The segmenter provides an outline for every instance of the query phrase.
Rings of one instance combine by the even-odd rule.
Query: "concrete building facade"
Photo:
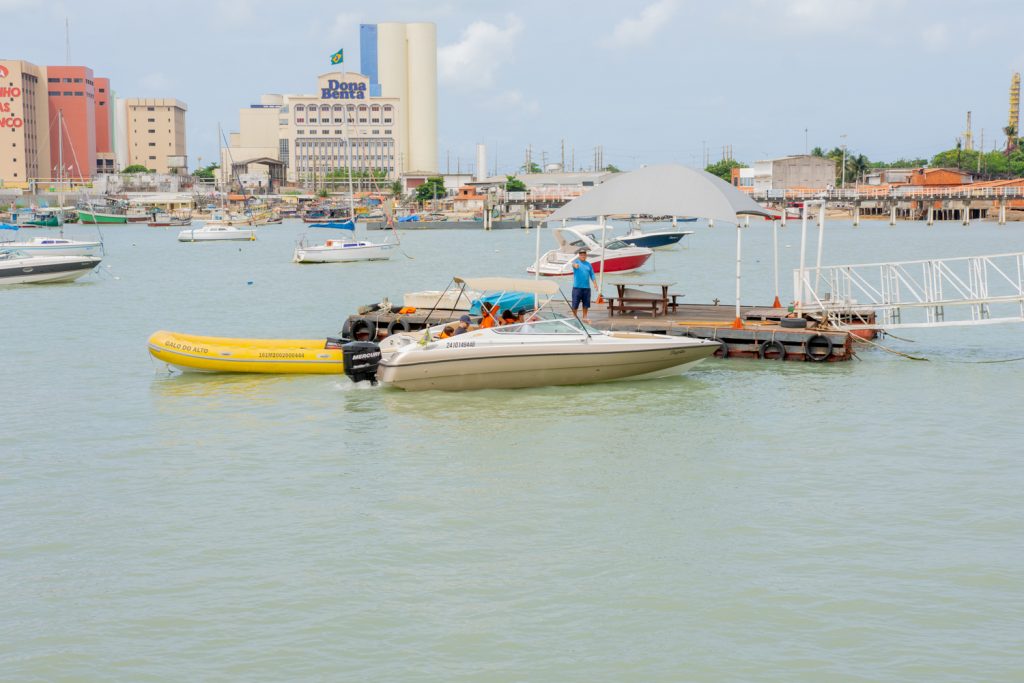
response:
[[[58,158],[62,155],[59,143],[63,137],[64,176],[80,181],[91,178],[96,168],[96,124],[95,83],[92,69],[82,66],[47,66],[48,107],[48,122],[54,122],[50,127],[50,175],[57,177]],[[59,112],[63,113],[64,130],[59,132],[56,122]]]
[[[0,60],[0,151],[0,186],[27,187],[29,182],[43,176],[49,176],[50,160],[50,138],[48,130],[48,102],[46,77],[46,69],[21,60]]]
[[[810,155],[793,155],[775,159],[756,161],[753,166],[753,188],[756,193],[774,189],[791,189],[795,188],[816,189],[825,189],[835,183],[836,163],[832,159]]]
[[[124,127],[125,149],[127,157],[124,161],[125,166],[142,165],[159,173],[185,173],[185,163],[187,159],[185,122],[187,107],[185,103],[172,98],[129,98],[118,101],[118,106],[124,109]]]
[[[95,100],[95,110],[94,115],[96,127],[96,159],[95,174],[114,173],[116,169],[116,160],[114,150],[114,101],[110,88],[110,82],[108,78],[96,77],[94,81]]]

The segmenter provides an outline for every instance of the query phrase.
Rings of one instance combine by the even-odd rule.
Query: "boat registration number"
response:
[[[447,341],[446,344],[446,348],[466,348],[475,347],[476,344],[475,341]]]

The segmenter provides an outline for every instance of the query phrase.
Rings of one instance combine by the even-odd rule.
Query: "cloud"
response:
[[[533,99],[527,100],[521,91],[513,89],[502,91],[495,95],[487,99],[486,104],[491,108],[505,110],[512,109],[519,113],[523,113],[532,115],[540,112],[540,103]]]
[[[349,39],[358,36],[358,29],[361,22],[360,15],[348,12],[343,12],[336,15],[332,23],[328,33],[331,38],[335,40]]]
[[[164,74],[160,72],[153,72],[143,76],[140,80],[140,84],[143,89],[149,91],[166,91],[172,86],[170,79]]]
[[[638,18],[629,18],[621,20],[615,27],[609,42],[613,45],[619,47],[624,47],[642,44],[651,38],[659,30],[664,27],[666,22],[672,17],[678,6],[677,0],[658,0],[642,10]]]
[[[940,50],[946,47],[949,41],[949,31],[945,24],[939,23],[935,23],[924,28],[921,33],[922,40],[927,48],[934,51]]]
[[[887,3],[880,0],[756,0],[754,4],[756,9],[763,10],[770,17],[792,30],[835,31],[842,31],[865,24],[874,17],[880,9],[893,10],[902,4],[901,0],[893,0]]]
[[[504,64],[511,61],[515,55],[516,39],[523,30],[523,23],[517,16],[509,14],[506,19],[504,28],[486,21],[474,21],[463,32],[459,42],[441,47],[438,51],[439,78],[442,82],[470,89],[487,89],[495,84],[497,71]]]

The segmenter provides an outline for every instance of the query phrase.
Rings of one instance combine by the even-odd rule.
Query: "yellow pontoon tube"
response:
[[[157,330],[148,340],[149,351],[155,358],[183,371],[285,374],[340,374],[344,372],[343,351],[335,340],[321,339],[302,340],[296,339],[289,340],[228,338],[191,335]]]

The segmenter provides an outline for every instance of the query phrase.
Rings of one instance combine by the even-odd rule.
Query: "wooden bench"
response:
[[[630,312],[640,312],[649,313],[654,317],[661,315],[668,315],[669,310],[675,312],[679,306],[678,299],[684,294],[670,294],[667,290],[672,283],[655,283],[648,286],[657,286],[661,289],[660,293],[651,292],[633,288],[629,288],[625,283],[615,284],[617,291],[617,296],[607,298],[609,317],[613,317],[616,313],[623,314]]]

